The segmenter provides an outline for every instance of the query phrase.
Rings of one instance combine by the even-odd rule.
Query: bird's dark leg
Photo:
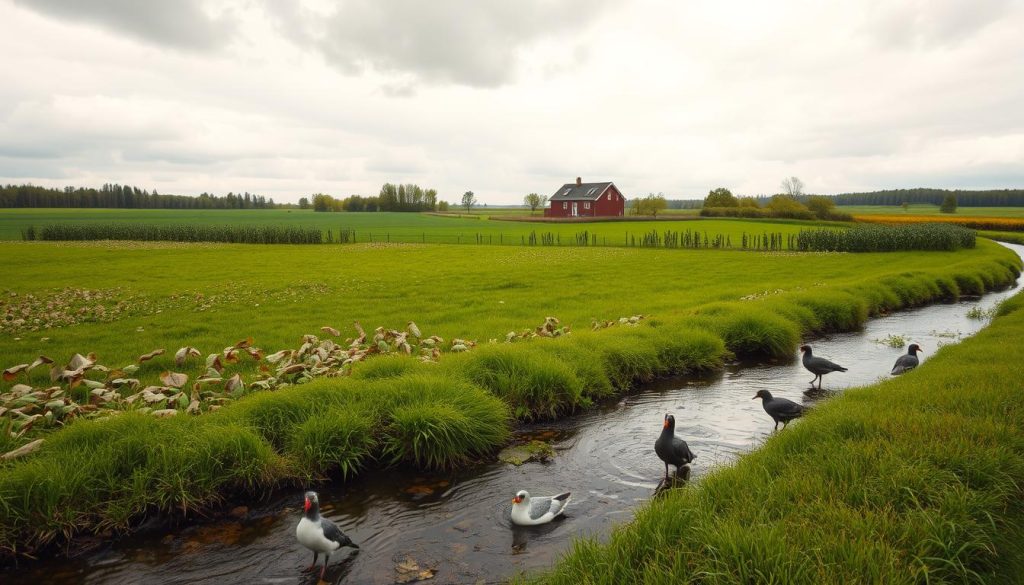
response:
[[[313,560],[311,565],[302,571],[305,573],[311,572],[315,570],[315,566],[318,558],[318,552],[314,552],[314,555]]]
[[[666,481],[669,480],[669,466],[667,462],[665,464],[665,477]]]
[[[776,419],[774,429],[772,430],[778,430],[778,419],[777,421]]]
[[[325,553],[325,558],[322,569],[321,570],[320,576],[320,580],[324,580],[327,567],[330,557],[330,553],[328,552],[329,553]]]

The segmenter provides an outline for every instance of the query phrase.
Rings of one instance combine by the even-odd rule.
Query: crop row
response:
[[[924,223],[918,224],[891,226],[858,226],[847,229],[830,229],[802,230],[795,238],[795,249],[805,251],[863,252],[880,252],[910,250],[932,250],[953,251],[966,248],[974,248],[976,244],[976,233],[970,229],[954,225]]]
[[[320,229],[289,226],[259,225],[204,225],[200,224],[154,225],[127,223],[95,224],[82,223],[50,224],[37,228],[33,226],[22,230],[22,240],[65,241],[85,241],[108,240],[143,241],[208,242],[270,244],[319,244],[324,242],[324,235]]]
[[[941,215],[900,215],[866,214],[864,215],[855,215],[854,219],[858,222],[896,225],[903,224],[932,223],[946,223],[979,230],[1006,231],[1024,231],[1024,219],[1018,218],[983,217],[970,217]]]

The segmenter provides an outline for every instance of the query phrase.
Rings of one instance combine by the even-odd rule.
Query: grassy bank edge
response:
[[[125,531],[152,513],[189,514],[221,501],[231,501],[288,483],[308,483],[330,476],[350,477],[364,469],[405,462],[427,469],[468,464],[505,444],[514,419],[558,418],[660,375],[719,367],[729,353],[789,355],[805,333],[849,330],[859,327],[870,315],[965,294],[976,294],[1010,283],[1020,273],[1020,259],[1005,250],[989,260],[967,266],[957,262],[941,270],[902,272],[848,286],[792,292],[746,301],[712,303],[670,318],[648,320],[641,326],[575,333],[563,339],[481,347],[436,365],[396,358],[374,359],[351,378],[329,378],[276,392],[256,393],[217,412],[197,418],[183,416],[159,420],[147,415],[123,414],[103,420],[77,422],[50,436],[35,455],[0,466],[0,551],[7,554],[27,553],[49,543],[67,541],[80,532]]]
[[[761,448],[690,487],[672,491],[641,508],[634,521],[615,530],[606,544],[581,539],[548,573],[519,581],[532,584],[717,583],[950,583],[1015,582],[1014,572],[1024,566],[1024,504],[1024,404],[1020,388],[1024,350],[1019,341],[1024,333],[1024,294],[1003,303],[992,325],[960,344],[943,348],[920,368],[900,378],[847,392],[817,407],[799,424],[770,438]]]

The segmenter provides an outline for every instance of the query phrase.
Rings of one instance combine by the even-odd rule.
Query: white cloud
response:
[[[1024,7],[1019,0],[977,3],[914,0],[837,5],[794,0],[779,3],[642,0],[627,2],[374,2],[359,0],[291,5],[263,0],[220,0],[151,7],[149,3],[0,0],[0,87],[0,182],[95,185],[112,180],[176,193],[251,191],[291,201],[314,192],[374,194],[383,182],[417,182],[454,201],[469,188],[485,203],[516,203],[528,192],[548,193],[576,177],[614,180],[628,195],[659,191],[675,197],[699,197],[720,184],[744,193],[773,193],[784,176],[799,175],[811,191],[828,192],[910,186],[1021,187],[1024,132],[1024,81],[1018,73]]]

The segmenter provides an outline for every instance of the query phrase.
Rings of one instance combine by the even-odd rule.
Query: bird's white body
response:
[[[299,522],[296,528],[296,536],[299,543],[314,552],[319,553],[328,554],[340,548],[340,543],[330,540],[326,538],[319,522],[315,522],[304,516]]]
[[[524,491],[519,491],[520,501],[512,503],[511,519],[514,524],[525,526],[539,525],[548,523],[558,516],[562,514],[570,498],[568,493],[560,494],[553,497],[540,497],[532,498]]]

